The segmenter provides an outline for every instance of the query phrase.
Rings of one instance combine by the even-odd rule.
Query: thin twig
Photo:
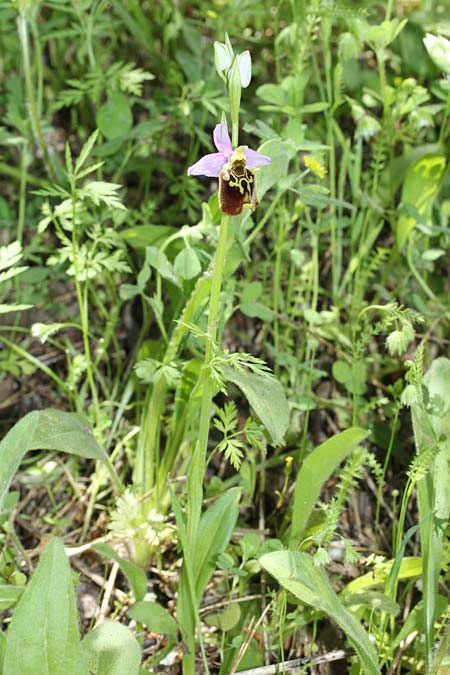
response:
[[[284,671],[293,670],[305,665],[310,664],[318,665],[335,661],[342,660],[348,656],[353,655],[352,651],[339,650],[315,657],[307,657],[286,661],[282,665],[281,663],[268,666],[264,666],[237,672],[236,675],[277,675],[280,671],[280,667],[284,667]],[[234,670],[228,675],[234,675],[235,671]]]

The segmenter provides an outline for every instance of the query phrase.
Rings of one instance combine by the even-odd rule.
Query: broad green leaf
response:
[[[277,106],[284,106],[288,104],[289,100],[288,95],[281,85],[271,84],[265,84],[260,86],[257,90],[257,96],[266,102],[273,104]]]
[[[96,675],[138,675],[141,659],[141,650],[138,643],[131,633],[128,628],[119,623],[110,621],[101,624],[92,631],[82,640],[81,647],[88,670]]]
[[[25,454],[30,450],[38,449],[60,451],[91,459],[104,460],[106,456],[104,451],[97,442],[85,418],[77,413],[69,413],[57,410],[49,409],[41,411],[33,411],[21,419],[8,433],[0,443],[0,510],[9,486]]]
[[[124,136],[132,129],[133,119],[131,108],[127,97],[119,91],[115,91],[110,94],[106,103],[98,109],[97,118],[97,125],[103,135],[109,140]]]
[[[289,408],[282,384],[273,377],[236,370],[228,366],[223,366],[222,373],[226,380],[238,386],[244,394],[258,417],[267,430],[274,445],[278,445],[282,440],[289,424]]]
[[[446,529],[448,525],[450,513],[450,402],[448,385],[450,380],[450,360],[446,358],[438,358],[432,364],[423,381],[424,403],[418,402],[412,404],[412,415],[416,446],[419,455],[433,446],[438,448],[437,454],[425,477],[417,482],[423,568],[423,590],[426,630],[426,640],[429,663],[431,662],[434,639],[434,630],[439,572],[443,563],[443,554]]]
[[[175,273],[173,266],[164,252],[160,252],[158,248],[154,246],[148,246],[146,249],[146,263],[150,264],[164,278],[179,286],[179,281]]]
[[[198,276],[202,270],[201,264],[195,251],[192,247],[186,247],[179,252],[174,261],[174,269],[176,274],[184,280],[189,280]]]
[[[126,613],[132,618],[147,626],[148,630],[154,632],[161,634],[176,635],[178,631],[178,625],[175,619],[159,603],[147,601],[136,602]]]
[[[401,202],[405,205],[412,205],[425,222],[431,218],[432,207],[440,188],[446,165],[445,157],[440,154],[429,154],[421,158],[411,165],[407,172],[403,186]],[[407,214],[400,214],[396,228],[396,237],[399,250],[403,248],[410,234],[417,222],[415,217]]]
[[[134,563],[121,557],[112,547],[106,544],[96,544],[91,548],[104,556],[118,563],[123,572],[128,579],[132,588],[135,599],[139,601],[143,599],[147,591],[147,578],[144,571]]]
[[[345,608],[334,591],[323,569],[314,566],[312,558],[308,554],[291,551],[280,551],[263,555],[259,560],[262,566],[287,590],[303,602],[325,613],[334,620],[345,633],[358,655],[365,675],[380,675],[377,656],[366,632],[351,613]]]
[[[385,612],[395,617],[400,613],[400,607],[396,602],[380,591],[371,591],[367,591],[345,596],[344,605],[347,607],[354,607],[363,606],[381,612]]]
[[[24,591],[24,587],[10,584],[0,584],[0,610],[8,609],[15,606],[22,595]]]
[[[263,286],[261,282],[257,281],[247,284],[244,288],[242,294],[242,303],[252,303],[258,300],[261,295],[263,291]]]
[[[53,539],[44,550],[39,563],[15,610],[6,637],[6,648],[3,675],[87,675],[87,670],[84,665],[80,646],[75,594],[71,569],[62,544],[58,539]]]
[[[385,584],[393,565],[394,561],[389,559],[380,569],[376,569],[355,579],[348,583],[343,592],[343,595],[360,592],[366,589]],[[420,576],[422,572],[422,560],[418,557],[404,557],[401,562],[397,578],[398,580],[402,580],[414,578]]]
[[[238,518],[238,504],[241,492],[239,488],[232,488],[223,495],[210,507],[203,514],[201,518],[198,531],[196,548],[193,554],[193,568],[195,576],[195,589],[199,602],[209,580],[216,567],[218,554],[223,553],[229,542]]]
[[[119,233],[119,236],[129,244],[135,248],[140,248],[144,249],[148,246],[154,246],[158,247],[165,242],[168,237],[177,232],[176,228],[170,226],[158,225],[144,225],[140,226],[135,226],[124,230]]]
[[[247,302],[241,304],[239,308],[242,313],[252,318],[258,318],[264,321],[269,321],[273,319],[273,312],[270,308],[263,304],[258,302]]]
[[[297,475],[294,494],[291,533],[289,543],[290,549],[298,546],[307,526],[310,517],[317,502],[323,484],[347,456],[354,451],[367,436],[368,432],[359,428],[352,428],[338,434],[324,442],[308,455],[302,465]]]
[[[214,626],[224,632],[229,631],[239,623],[241,616],[241,610],[238,603],[230,603],[224,610],[209,614],[205,618],[205,623],[210,626]]]
[[[278,183],[281,179],[287,175],[290,160],[296,153],[296,149],[291,144],[282,142],[277,139],[265,141],[259,149],[260,152],[271,157],[272,161],[270,165],[263,167],[257,177],[256,185],[258,197],[262,198],[269,189]]]

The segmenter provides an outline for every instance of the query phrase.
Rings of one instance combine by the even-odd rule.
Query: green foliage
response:
[[[310,453],[301,466],[296,478],[294,496],[292,507],[292,520],[289,544],[290,548],[296,548],[304,535],[311,515],[319,497],[322,485],[344,459],[357,448],[360,442],[366,438],[367,432],[361,429],[349,429],[326,441]]]
[[[84,666],[78,630],[74,586],[69,564],[60,540],[54,539],[46,548],[32,579],[23,594],[14,612],[13,618],[7,632],[6,647],[2,672],[6,675],[28,675],[49,673],[73,675],[77,673],[85,675],[89,670]]]
[[[447,384],[450,373],[450,361],[445,358],[435,360],[423,380],[423,397],[412,404],[412,412],[416,445],[422,471],[418,477],[418,493],[419,513],[421,521],[421,535],[423,562],[423,587],[425,623],[425,633],[427,648],[427,662],[431,667],[434,638],[439,573],[443,565],[444,539],[450,515],[450,500],[448,487],[450,479],[450,435]]]
[[[0,443],[0,505],[4,500],[9,486],[25,454],[29,451],[35,449],[49,449],[105,461],[106,455],[97,442],[85,418],[77,414],[48,409],[50,410],[31,412],[20,420],[9,432]]]
[[[344,606],[334,592],[326,575],[321,569],[315,567],[310,556],[306,554],[292,551],[280,551],[266,554],[260,558],[261,565],[287,590],[303,602],[316,608],[333,618],[344,632],[356,651],[365,673],[372,675],[379,675],[380,671],[375,650],[367,634],[354,617]]]
[[[38,611],[30,612],[42,660],[33,660],[21,604],[34,583],[36,603],[52,588],[48,610],[59,637],[56,613],[62,611],[62,594],[73,590],[62,548],[52,544],[58,590],[46,570],[50,554],[45,550],[28,587],[24,578],[37,556],[33,532],[59,535],[75,546],[85,542],[121,569],[114,585],[129,584],[136,601],[127,616],[168,639],[144,651],[148,671],[169,654],[182,654],[184,675],[208,669],[209,654],[219,654],[221,673],[262,666],[265,650],[281,663],[290,657],[286,645],[301,644],[306,654],[321,651],[329,620],[337,622],[360,653],[363,672],[377,672],[373,643],[383,671],[438,673],[448,646],[448,608],[442,600],[450,554],[445,538],[448,527],[447,361],[442,358],[450,337],[447,258],[450,217],[448,155],[450,99],[445,3],[364,3],[347,7],[318,0],[273,6],[265,2],[124,3],[117,0],[41,1],[0,2],[2,49],[0,247],[1,316],[0,401],[5,436],[0,446],[0,608],[11,610],[29,672],[40,672],[45,648]],[[234,144],[258,149],[272,160],[255,172],[258,206],[228,220],[220,213],[216,179],[193,179],[185,170],[211,149],[211,129],[226,121]],[[138,673],[141,650],[121,621],[124,612],[118,592],[110,609],[114,623],[100,626],[81,641],[87,668],[99,673]],[[276,579],[287,589],[297,576],[295,600],[261,571],[267,552],[276,550]],[[158,602],[146,596],[149,565],[159,569]],[[164,594],[179,598],[176,623],[164,606]],[[73,611],[69,631],[78,655],[79,641]],[[58,451],[58,466],[46,473],[53,460],[38,453]],[[6,654],[10,631],[0,635],[0,655]],[[260,590],[269,609],[261,626],[254,627],[263,612]],[[310,554],[283,551],[281,540]],[[17,475],[17,492],[7,492]]]

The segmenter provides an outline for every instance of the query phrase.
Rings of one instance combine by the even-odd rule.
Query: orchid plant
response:
[[[204,365],[201,377],[202,395],[198,435],[188,473],[186,538],[183,547],[184,559],[180,582],[179,600],[177,612],[187,650],[183,658],[183,675],[194,675],[196,671],[195,656],[195,629],[199,627],[198,606],[200,599],[193,592],[193,572],[190,561],[197,547],[200,534],[199,529],[203,500],[203,483],[209,434],[211,408],[214,389],[212,362],[217,350],[217,329],[223,273],[228,242],[228,227],[231,216],[239,215],[244,208],[255,209],[258,204],[256,193],[256,169],[271,164],[271,158],[238,143],[239,129],[239,112],[242,88],[248,87],[251,77],[251,60],[249,51],[235,55],[227,35],[224,43],[214,43],[216,70],[226,85],[229,99],[232,137],[228,133],[227,124],[223,121],[215,127],[213,134],[214,143],[218,152],[205,155],[187,170],[188,176],[200,176],[215,177],[219,179],[219,205],[222,212],[217,249],[215,255],[209,305],[208,324]],[[197,630],[198,636],[202,648],[201,631]],[[209,668],[204,658],[206,673]]]

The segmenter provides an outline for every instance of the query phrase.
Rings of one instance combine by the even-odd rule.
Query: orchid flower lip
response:
[[[244,155],[247,168],[254,168],[266,165],[271,164],[271,158],[251,149],[246,146],[239,146],[234,152],[226,124],[217,124],[213,133],[213,139],[218,152],[205,155],[193,165],[188,168],[187,173],[190,176],[194,175],[212,177],[218,177],[223,167],[227,163],[234,153],[240,150]]]

